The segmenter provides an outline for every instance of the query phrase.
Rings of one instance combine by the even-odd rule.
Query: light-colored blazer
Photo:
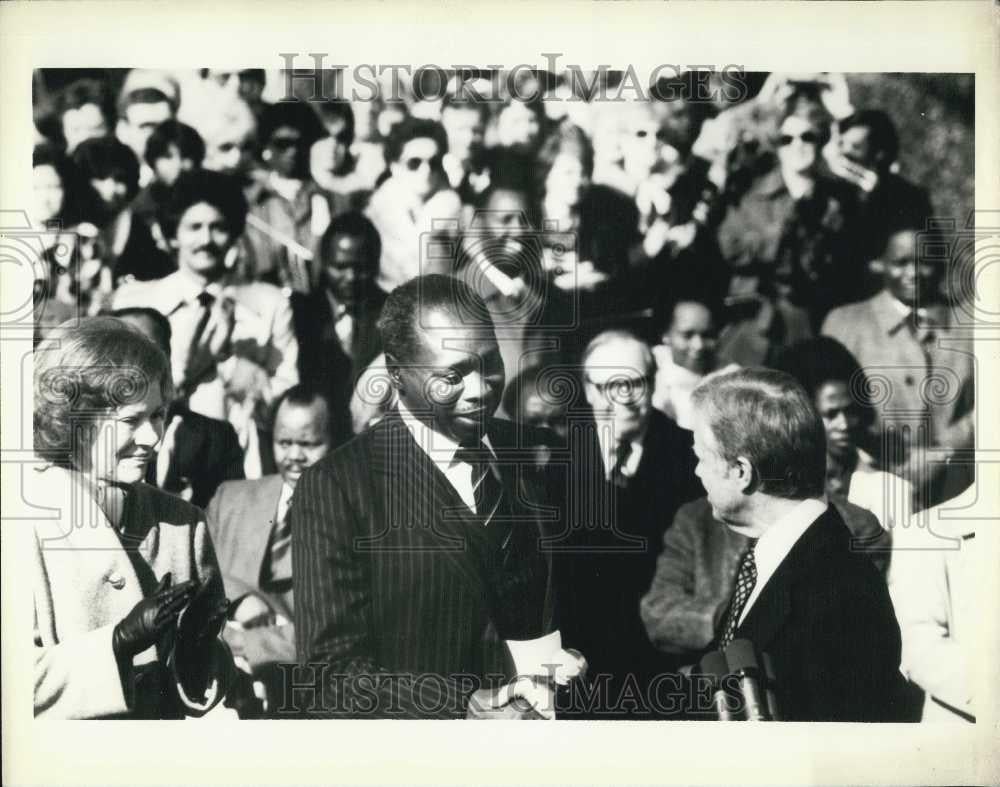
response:
[[[273,611],[289,621],[293,619],[292,593],[277,595],[263,592],[260,587],[261,574],[267,555],[282,487],[282,478],[278,473],[249,481],[231,481],[221,484],[207,509],[208,522],[222,571],[227,595],[233,602],[250,593],[258,595],[268,603]],[[244,630],[245,656],[253,671],[267,664],[296,661],[294,626],[290,622],[282,625],[256,627]]]
[[[96,504],[77,473],[56,467],[26,471],[25,499],[52,509],[52,517],[34,521],[34,551],[31,555],[35,658],[34,716],[52,718],[99,718],[132,716],[142,697],[127,699],[111,644],[113,628],[171,571],[174,584],[219,572],[202,512],[190,504],[141,482],[133,486],[135,516],[130,518],[128,533],[121,538]],[[188,715],[202,715],[222,699],[233,664],[226,644],[219,639],[212,667],[213,675],[203,703],[192,701],[176,683],[177,698]],[[135,657],[127,686],[139,666],[167,659],[154,645]]]
[[[977,655],[977,637],[985,613],[986,591],[980,581],[987,569],[985,551],[977,547],[975,533],[977,517],[963,515],[960,509],[972,507],[979,491],[975,484],[959,497],[917,514],[907,526],[894,531],[893,553],[889,578],[889,587],[902,637],[902,672],[926,692],[922,721],[959,721],[975,715],[974,672]]]

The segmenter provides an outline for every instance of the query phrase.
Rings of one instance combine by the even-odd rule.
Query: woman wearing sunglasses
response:
[[[830,137],[830,116],[819,98],[803,86],[789,97],[777,119],[776,130],[769,141],[774,153],[762,152],[756,160],[757,175],[743,193],[728,194],[730,204],[718,230],[719,245],[734,274],[730,295],[760,295],[777,300],[781,305],[806,311],[815,329],[831,308],[864,296],[857,289],[864,260],[860,259],[856,226],[857,199],[853,186],[826,173],[822,151]]]

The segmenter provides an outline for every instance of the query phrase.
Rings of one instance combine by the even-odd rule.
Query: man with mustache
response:
[[[238,433],[245,457],[244,469],[249,479],[262,475],[258,424],[267,422],[267,410],[281,393],[298,382],[298,344],[293,330],[291,306],[276,286],[261,282],[239,282],[233,274],[233,246],[242,233],[248,208],[238,183],[219,173],[200,171],[183,174],[172,187],[161,212],[160,226],[177,256],[178,271],[158,281],[126,283],[115,293],[112,308],[150,307],[167,316],[171,326],[171,363],[174,386],[192,411],[231,422]]]
[[[323,396],[301,384],[285,392],[278,400],[274,418],[273,453],[279,472],[255,480],[226,482],[220,486],[208,507],[208,523],[231,605],[229,623],[222,634],[243,668],[265,684],[269,705],[278,708],[283,704],[279,691],[277,663],[295,661],[295,636],[292,622],[293,588],[291,557],[291,532],[287,515],[292,496],[302,472],[325,456],[331,446],[329,406]]]

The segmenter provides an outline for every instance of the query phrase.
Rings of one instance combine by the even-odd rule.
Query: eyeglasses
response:
[[[616,375],[604,382],[597,382],[588,375],[584,378],[587,383],[595,388],[597,392],[616,403],[632,404],[644,398],[648,390],[650,390],[653,383],[653,377],[649,375],[638,377],[626,377],[622,375]]]
[[[790,145],[793,141],[798,140],[808,144],[815,145],[819,144],[819,135],[814,132],[808,131],[798,135],[790,135],[786,134],[780,135],[777,139],[778,146],[782,147]]]
[[[439,169],[442,163],[442,156],[438,155],[431,158],[411,157],[406,159],[404,163],[407,169],[412,172],[416,172],[425,164],[429,165],[430,169],[435,170]]]

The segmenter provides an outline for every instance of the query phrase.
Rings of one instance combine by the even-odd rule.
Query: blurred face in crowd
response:
[[[150,384],[144,400],[121,406],[97,421],[97,437],[80,464],[79,469],[98,482],[128,484],[143,480],[148,465],[155,458],[157,446],[163,434],[166,409],[159,384]]]
[[[362,237],[345,234],[335,234],[329,245],[330,258],[324,262],[328,286],[338,303],[351,309],[370,289],[375,277],[377,262],[371,259],[371,251]]]
[[[529,209],[527,197],[520,191],[500,188],[493,191],[486,203],[485,208],[478,218],[486,236],[492,239],[488,245],[489,253],[496,261],[529,263],[524,257],[526,253],[522,237],[529,229],[527,216]]]
[[[285,482],[294,488],[303,471],[314,464],[326,455],[330,448],[329,425],[329,415],[326,404],[320,398],[305,406],[287,402],[282,403],[277,412],[273,432],[273,451],[276,464]]]
[[[129,185],[122,179],[113,174],[104,178],[91,178],[90,183],[104,204],[108,215],[114,215],[127,205],[129,195]]]
[[[551,401],[541,395],[536,384],[532,385],[522,392],[520,406],[521,410],[517,417],[520,423],[535,427],[550,429],[565,441],[567,435],[566,412],[565,406]]]
[[[478,441],[485,432],[488,421],[497,409],[505,383],[505,369],[492,325],[488,321],[470,326],[440,308],[423,312],[421,320],[423,327],[417,330],[418,347],[413,358],[405,359],[386,358],[390,372],[398,380],[399,396],[408,409],[436,431],[459,442]]]
[[[821,417],[826,431],[827,451],[829,455],[840,458],[845,458],[855,451],[855,441],[860,423],[860,414],[856,403],[851,395],[847,382],[840,380],[824,382],[815,392],[815,406]]]
[[[880,163],[880,158],[870,141],[870,130],[863,126],[854,126],[839,135],[838,142],[838,150],[841,155],[854,163],[870,169],[876,169]]]
[[[206,152],[202,167],[208,170],[230,174],[244,173],[249,170],[253,159],[254,139],[252,130],[233,128],[222,128],[216,133],[205,138]]]
[[[449,152],[463,162],[467,161],[475,151],[482,147],[485,131],[485,122],[482,114],[475,106],[465,107],[451,105],[444,109],[441,115],[441,122],[447,134]]]
[[[497,119],[497,134],[500,145],[504,147],[534,147],[538,141],[541,131],[541,127],[537,114],[523,102],[515,100],[501,110]]]
[[[264,159],[275,173],[286,178],[296,178],[302,176],[304,169],[306,152],[304,148],[301,131],[290,126],[280,126],[271,134],[264,151]]]
[[[390,165],[392,176],[398,179],[411,194],[418,199],[425,200],[430,197],[441,177],[442,154],[436,141],[428,137],[411,139],[403,147],[399,160]]]
[[[623,167],[627,173],[637,178],[643,178],[649,175],[660,160],[663,146],[658,119],[652,111],[644,105],[635,105],[628,108],[620,139]]]
[[[574,208],[580,201],[589,183],[589,178],[585,170],[583,163],[578,157],[568,153],[560,153],[556,158],[546,179],[545,186],[546,199],[561,204]]]
[[[327,121],[325,126],[329,134],[328,138],[321,140],[317,145],[326,143],[323,150],[327,151],[328,159],[324,158],[323,162],[328,167],[330,174],[337,175],[346,171],[351,147],[353,140],[351,132],[347,126],[347,122],[342,118],[335,117]]]
[[[907,306],[916,307],[936,300],[940,276],[939,265],[934,261],[925,259],[917,261],[918,239],[916,230],[905,230],[893,234],[888,242],[881,261],[884,271],[885,286],[892,296]]]
[[[177,145],[171,144],[165,154],[154,161],[154,172],[157,180],[168,186],[173,185],[182,172],[187,172],[194,169],[195,163],[190,157],[183,156]]]
[[[221,274],[225,267],[225,256],[235,241],[224,215],[217,207],[208,203],[202,202],[192,206],[185,211],[178,224],[174,245],[177,250],[179,268],[206,278],[213,278]]]
[[[152,103],[134,103],[127,107],[119,135],[124,143],[130,146],[141,162],[148,139],[158,125],[172,118],[174,113],[167,101]]]
[[[261,102],[265,84],[254,74],[244,71],[239,72],[216,70],[210,70],[209,77],[221,88],[238,96],[252,106]]]
[[[56,217],[62,209],[65,195],[63,184],[60,176],[54,167],[48,164],[33,167],[33,211],[32,218],[36,224],[48,221]]]
[[[78,108],[67,110],[62,117],[62,128],[67,147],[67,153],[70,153],[82,142],[88,139],[106,136],[109,130],[106,118],[100,107],[95,104],[86,104]]]
[[[679,151],[689,151],[694,143],[698,130],[693,114],[687,104],[683,100],[653,101],[653,110],[658,119],[658,124],[663,140]]]
[[[615,440],[632,440],[645,430],[652,408],[652,383],[653,369],[641,343],[635,339],[622,338],[611,340],[595,348],[587,359],[584,370],[586,398],[593,411],[599,427],[611,423]]]
[[[738,525],[739,521],[738,517],[745,501],[744,488],[739,465],[729,463],[722,455],[717,441],[702,413],[696,411],[694,434],[694,452],[698,461],[695,469],[695,473],[703,485],[714,518],[728,525]]]
[[[714,367],[718,333],[711,312],[705,305],[697,302],[680,302],[674,308],[672,321],[663,341],[671,348],[671,356],[674,363],[699,375],[707,374]]]
[[[786,118],[781,125],[777,141],[777,148],[782,170],[799,174],[810,174],[819,162],[819,150],[822,137],[820,129],[804,118],[793,115]]]

